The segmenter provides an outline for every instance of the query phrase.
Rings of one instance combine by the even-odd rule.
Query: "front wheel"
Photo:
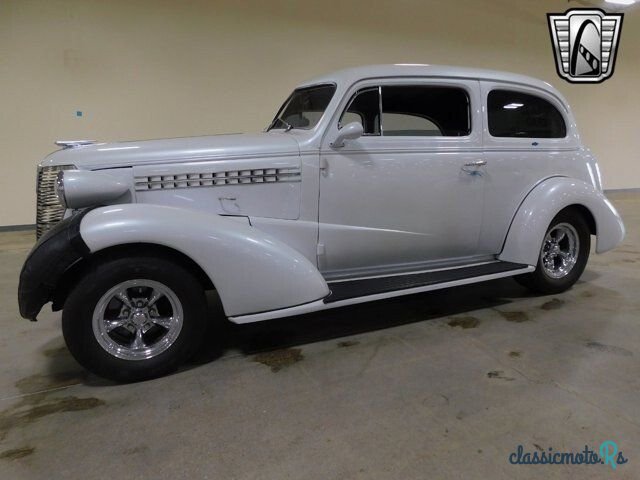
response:
[[[79,363],[97,375],[117,381],[138,381],[163,375],[175,369],[198,349],[205,325],[206,303],[203,288],[196,278],[179,264],[156,257],[133,256],[106,260],[92,267],[86,276],[78,283],[65,302],[62,319],[63,334],[69,350]]]
[[[573,286],[580,277],[586,266],[590,250],[590,230],[584,218],[577,210],[568,209],[559,213],[552,221],[545,235],[536,268],[534,272],[514,277],[517,281],[534,292],[544,294],[554,294],[563,292]]]

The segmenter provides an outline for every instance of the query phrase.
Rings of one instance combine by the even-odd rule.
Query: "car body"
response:
[[[344,70],[305,82],[296,88],[267,130],[258,134],[239,134],[113,143],[61,142],[64,148],[48,156],[39,166],[38,231],[42,236],[23,267],[19,296],[22,317],[35,319],[43,304],[51,300],[55,309],[61,309],[86,272],[85,266],[106,254],[135,256],[141,247],[179,263],[206,288],[217,289],[226,316],[235,323],[246,323],[508,276],[534,274],[547,261],[548,279],[570,271],[585,240],[578,225],[566,220],[554,235],[548,230],[557,216],[568,212],[595,236],[597,253],[614,248],[624,237],[624,226],[615,209],[603,194],[599,167],[592,153],[581,142],[571,110],[562,95],[547,83],[526,76],[486,70],[426,65],[379,65]],[[546,290],[568,288],[572,281]],[[567,245],[566,234],[575,241]]]

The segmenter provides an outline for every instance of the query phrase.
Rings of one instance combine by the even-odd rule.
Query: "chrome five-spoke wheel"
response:
[[[96,304],[93,314],[93,332],[100,346],[113,356],[127,360],[143,360],[152,358],[167,350],[177,340],[183,325],[183,308],[178,296],[167,286],[159,282],[146,279],[134,279],[119,283],[105,293]]]
[[[558,213],[552,220],[543,238],[535,271],[515,277],[518,282],[537,293],[546,294],[556,294],[566,290],[576,283],[583,272],[588,260],[590,249],[590,237],[592,230],[587,221],[585,211],[575,207],[568,207]]]
[[[65,302],[62,318],[63,334],[69,350],[77,361],[95,374],[114,380],[127,382],[144,380],[157,377],[175,370],[196,353],[202,344],[206,325],[207,305],[203,285],[189,267],[173,259],[167,259],[152,249],[141,246],[132,246],[127,250],[108,253],[95,259],[82,278],[71,291]]]
[[[575,265],[577,261],[580,250],[580,243],[579,236],[575,228],[570,223],[559,223],[549,230],[544,240],[541,252],[541,261],[545,274],[552,278],[557,279],[562,278],[569,274]]]

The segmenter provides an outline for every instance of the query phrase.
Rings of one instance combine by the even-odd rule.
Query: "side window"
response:
[[[536,96],[508,90],[492,90],[488,95],[487,101],[488,111],[488,125],[490,134],[494,137],[550,138],[564,138],[566,134],[566,125],[560,112],[550,103],[546,100]]]
[[[363,115],[359,113],[351,111],[345,111],[341,118],[340,125],[347,125],[348,123],[357,122],[364,126],[364,124]]]
[[[400,113],[387,113],[383,113],[384,131],[384,136],[444,136],[442,128],[435,124],[433,120],[416,115]]]
[[[346,110],[342,114],[339,124],[339,128],[347,124],[355,121],[363,124],[364,135],[380,135],[380,117],[379,112],[380,108],[379,91],[379,87],[370,87],[357,92],[351,100]]]
[[[464,89],[456,87],[422,86],[382,86],[382,126],[383,136],[465,136],[471,133],[469,98]]]

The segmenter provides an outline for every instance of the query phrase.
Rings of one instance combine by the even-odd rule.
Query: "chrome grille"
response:
[[[227,171],[212,173],[196,173],[167,175],[145,176],[139,176],[135,177],[135,187],[136,191],[198,187],[244,184],[250,184],[276,182],[299,182],[301,173],[299,168],[267,168],[265,169],[255,169],[247,170]]]
[[[36,234],[38,239],[56,224],[63,218],[65,210],[57,198],[55,191],[55,184],[58,172],[62,170],[71,169],[75,167],[71,165],[65,165],[61,166],[39,167],[37,175],[37,200],[36,223]]]

